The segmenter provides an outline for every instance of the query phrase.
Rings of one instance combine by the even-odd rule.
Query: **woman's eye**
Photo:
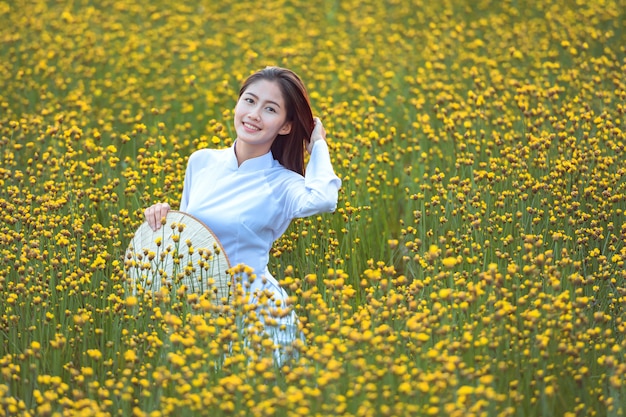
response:
[[[254,100],[251,98],[244,98],[244,100],[248,103],[254,103]]]
[[[270,112],[276,112],[276,110],[272,107],[267,107],[266,109]]]

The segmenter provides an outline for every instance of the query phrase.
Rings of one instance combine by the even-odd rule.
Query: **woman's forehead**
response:
[[[250,94],[255,95],[258,99],[271,101],[278,102],[278,104],[282,104],[284,102],[284,98],[280,86],[278,82],[265,79],[261,79],[253,82],[244,90],[243,94]]]

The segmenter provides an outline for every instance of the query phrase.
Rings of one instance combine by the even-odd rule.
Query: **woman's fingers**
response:
[[[145,209],[144,215],[147,222],[154,232],[161,227],[161,221],[167,214],[170,209],[169,203],[157,203]]]
[[[323,125],[321,121],[318,117],[314,117],[314,126],[309,143],[307,145],[307,149],[310,154],[312,151],[313,145],[316,141],[321,140],[326,140],[326,132]]]
[[[313,142],[315,137],[315,139],[320,139],[324,140],[326,136],[326,132],[322,123],[319,117],[314,117],[314,123],[315,123],[311,138]]]

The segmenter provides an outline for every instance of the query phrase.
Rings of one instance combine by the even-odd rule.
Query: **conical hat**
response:
[[[215,295],[218,300],[228,296],[232,277],[228,272],[230,265],[228,258],[215,234],[202,222],[189,214],[171,209],[165,219],[165,224],[155,232],[146,221],[138,228],[127,248],[125,259],[125,270],[134,294],[139,289],[146,291],[158,291],[164,285],[177,292],[183,285],[188,293],[203,293],[207,291]]]

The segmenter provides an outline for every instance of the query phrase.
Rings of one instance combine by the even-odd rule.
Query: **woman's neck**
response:
[[[270,151],[271,147],[261,146],[255,146],[247,144],[239,140],[236,139],[234,149],[236,158],[238,162],[238,166],[240,166],[246,161],[266,154]]]

